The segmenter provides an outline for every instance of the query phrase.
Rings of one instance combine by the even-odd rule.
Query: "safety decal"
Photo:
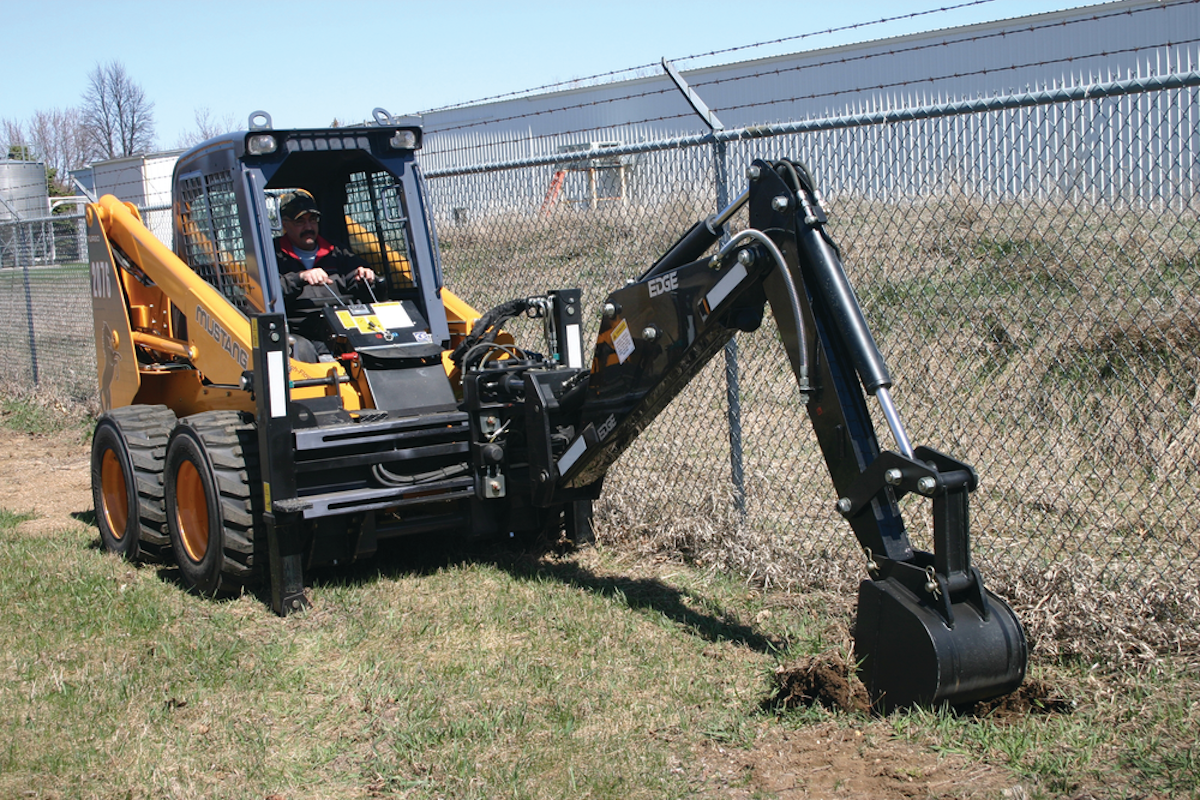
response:
[[[581,329],[581,326],[577,324],[570,324],[566,326],[567,366],[576,369],[582,368],[583,363]]]
[[[619,362],[623,364],[635,350],[633,338],[628,328],[626,320],[622,319],[614,327],[611,332],[611,336],[614,349],[618,358]]]
[[[350,311],[338,310],[336,316],[342,327],[348,330],[356,330],[361,333],[366,334],[384,331],[386,328],[375,315],[352,315]]]
[[[373,309],[379,321],[385,328],[392,329],[410,328],[414,326],[413,320],[405,310],[400,302],[385,302],[373,304]]]
[[[705,298],[708,314],[716,309],[736,288],[747,276],[747,270],[741,263],[737,263],[709,292]]]

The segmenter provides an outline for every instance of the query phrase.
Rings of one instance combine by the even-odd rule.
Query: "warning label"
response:
[[[611,335],[614,348],[618,358],[619,362],[623,364],[626,359],[634,352],[635,348],[634,342],[625,320],[622,318],[612,330]]]

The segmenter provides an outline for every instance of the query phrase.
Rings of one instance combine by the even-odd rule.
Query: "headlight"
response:
[[[415,149],[417,145],[417,138],[415,132],[411,130],[398,130],[390,140],[391,147],[395,149]]]
[[[247,150],[250,155],[265,155],[275,152],[277,148],[277,143],[274,135],[262,134],[255,134],[247,138]]]

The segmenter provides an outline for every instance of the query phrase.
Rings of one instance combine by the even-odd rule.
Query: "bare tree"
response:
[[[237,119],[232,113],[228,113],[218,119],[208,107],[201,107],[194,110],[194,116],[195,130],[185,132],[180,135],[177,146],[181,148],[187,148],[211,138],[237,129]]]
[[[16,121],[7,118],[0,121],[0,145],[3,149],[0,153],[0,158],[10,158],[18,160],[24,160],[28,158],[29,149],[28,138],[22,124]]]
[[[29,124],[29,140],[37,156],[45,162],[52,189],[62,192],[69,190],[70,181],[69,172],[87,165],[88,143],[80,109],[76,108],[56,109],[35,112]]]
[[[88,77],[88,85],[83,96],[82,114],[91,157],[97,159],[126,157],[147,152],[154,147],[153,103],[148,100],[142,88],[132,80],[121,63],[115,60],[105,64],[98,64]]]
[[[70,193],[70,171],[86,166],[88,150],[79,108],[56,109],[37,111],[26,124],[7,119],[0,121],[0,143],[9,157],[43,162],[46,168],[48,189],[54,194]]]

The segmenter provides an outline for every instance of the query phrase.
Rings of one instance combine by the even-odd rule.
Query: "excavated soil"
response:
[[[1074,700],[1064,695],[1061,691],[1040,678],[1029,677],[1018,690],[1004,697],[990,702],[977,704],[971,712],[976,716],[989,718],[994,721],[1013,722],[1032,716],[1073,713],[1076,705]]]
[[[776,710],[819,705],[832,711],[865,712],[870,711],[870,703],[866,688],[858,678],[851,664],[839,651],[833,650],[814,656],[809,656],[775,669],[776,691],[763,704],[764,710]],[[1018,690],[1001,698],[976,704],[960,711],[979,718],[987,717],[994,721],[1011,722],[1033,715],[1070,714],[1075,708],[1075,702],[1041,678],[1028,677]]]
[[[820,655],[801,659],[791,664],[778,667],[775,672],[775,679],[778,689],[766,705],[772,708],[791,708],[819,704],[827,709],[862,712],[869,711],[869,700],[866,689],[843,656],[838,651],[829,651]]]

